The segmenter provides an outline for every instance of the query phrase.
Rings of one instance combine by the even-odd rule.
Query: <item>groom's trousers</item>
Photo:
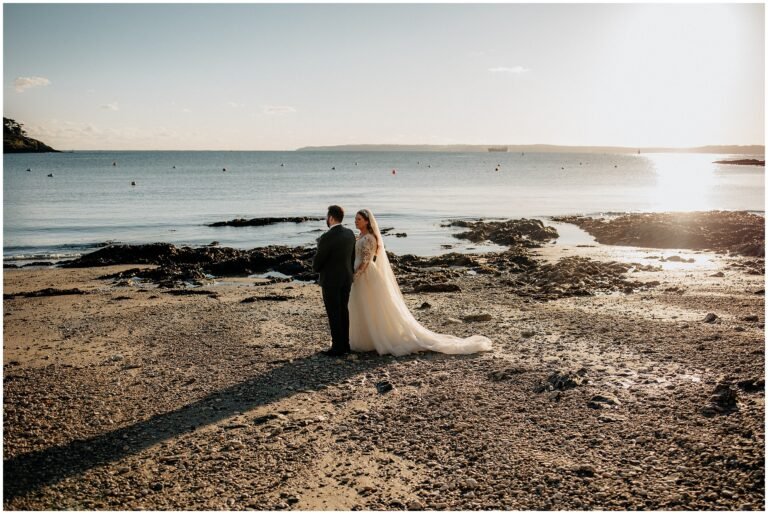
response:
[[[340,287],[322,287],[322,294],[325,307],[329,322],[332,340],[332,345],[331,350],[338,352],[350,352],[349,335],[349,315],[348,304],[350,295],[351,285],[347,285]]]

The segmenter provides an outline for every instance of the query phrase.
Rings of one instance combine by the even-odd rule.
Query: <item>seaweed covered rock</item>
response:
[[[601,244],[659,248],[681,248],[699,250],[727,251],[736,254],[754,257],[765,257],[765,217],[746,212],[709,211],[707,212],[675,213],[635,213],[622,215],[612,219],[569,216],[552,218],[556,221],[575,224],[590,234]]]
[[[558,233],[553,227],[545,226],[540,220],[528,219],[522,219],[499,221],[476,221],[454,220],[443,226],[464,227],[470,230],[453,235],[457,238],[469,240],[476,243],[487,241],[504,246],[521,246],[529,248],[539,247],[543,244],[559,237]]]

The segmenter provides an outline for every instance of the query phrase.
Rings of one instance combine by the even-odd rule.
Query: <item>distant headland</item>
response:
[[[295,151],[339,151],[362,152],[478,152],[491,152],[505,151],[511,153],[517,152],[546,153],[625,153],[629,154],[646,153],[702,153],[763,155],[764,151],[764,145],[714,145],[686,148],[658,147],[640,147],[586,146],[567,146],[540,144],[530,145],[407,145],[384,144],[357,144],[353,145],[317,146],[310,146],[299,148]]]
[[[22,124],[15,121],[15,120],[3,117],[4,124],[3,137],[3,153],[30,153],[59,152],[42,142],[27,136]]]

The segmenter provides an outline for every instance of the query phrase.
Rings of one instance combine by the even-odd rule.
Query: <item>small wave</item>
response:
[[[28,261],[32,260],[37,261],[46,261],[74,259],[83,256],[82,252],[49,253],[45,252],[41,253],[30,253],[26,254],[4,255],[3,257],[4,261],[14,262],[23,261]]]

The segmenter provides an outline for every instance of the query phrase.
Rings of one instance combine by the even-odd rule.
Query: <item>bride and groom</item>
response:
[[[452,354],[467,354],[491,350],[491,341],[486,337],[476,335],[466,338],[436,333],[422,326],[414,317],[406,305],[386,254],[377,222],[370,210],[362,209],[355,215],[355,224],[360,236],[355,238],[353,231],[341,226],[345,211],[335,204],[328,208],[326,220],[329,230],[319,238],[313,264],[314,271],[319,273],[319,283],[329,322],[332,339],[331,349],[322,353],[332,357],[340,357],[352,351],[361,352],[375,351],[379,354],[403,355],[423,351],[430,351]]]

